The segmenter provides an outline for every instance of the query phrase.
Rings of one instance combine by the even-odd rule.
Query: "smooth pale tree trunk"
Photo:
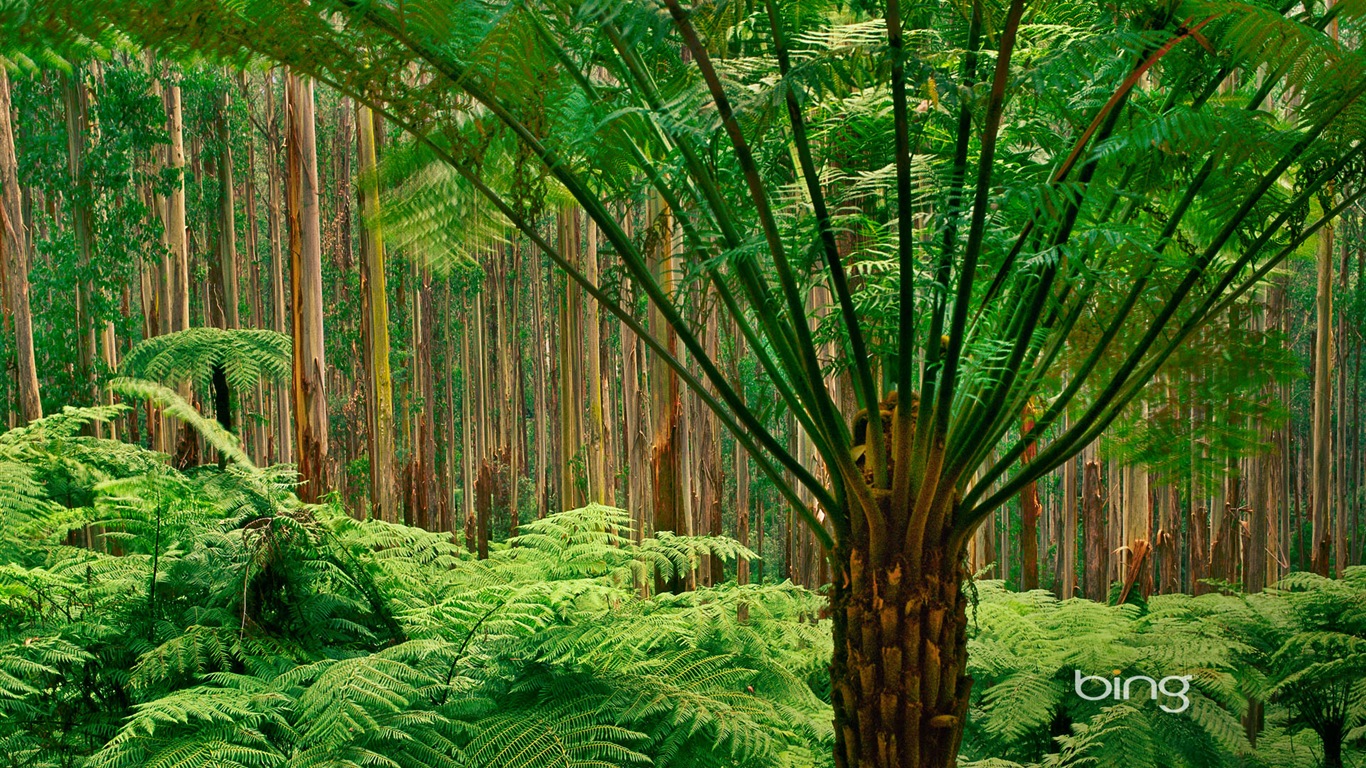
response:
[[[1038,525],[1043,511],[1038,492],[1037,483],[1032,482],[1025,485],[1020,491],[1021,523],[1019,542],[1021,562],[1021,577],[1020,590],[1025,591],[1037,589],[1039,585],[1038,540],[1039,536]],[[1027,434],[1033,429],[1034,423],[1032,406],[1026,408],[1022,424],[1022,436]],[[1026,449],[1021,459],[1022,465],[1033,461],[1037,452],[1037,445],[1032,443]]]
[[[734,476],[736,492],[735,508],[737,520],[737,538],[742,546],[749,547],[751,527],[749,463],[748,453],[737,443],[734,447]],[[735,381],[739,381],[739,361],[744,353],[744,337],[739,331],[738,323],[732,321],[731,332],[733,348],[731,373]],[[737,563],[737,584],[744,585],[750,583],[750,562],[742,558]]]
[[[291,313],[286,302],[286,258],[282,244],[285,238],[282,212],[284,205],[280,169],[284,138],[280,130],[280,122],[275,106],[274,75],[269,73],[264,80],[264,94],[266,117],[269,128],[268,148],[268,234],[271,258],[271,278],[272,330],[284,334],[290,331],[286,319]],[[292,405],[291,401],[292,385],[274,387],[274,406],[272,438],[272,457],[283,464],[293,462],[293,433],[291,427]]]
[[[550,345],[543,290],[545,270],[541,268],[532,270],[531,299],[532,303],[533,345],[532,351],[534,383],[534,442],[536,459],[535,484],[537,519],[545,518],[549,508],[548,467],[550,456],[550,435],[552,422],[548,380]]]
[[[649,355],[649,393],[652,442],[650,453],[653,530],[675,532],[685,529],[681,518],[687,512],[682,502],[683,487],[681,483],[679,455],[679,386],[677,375],[658,355]],[[674,273],[672,238],[673,228],[671,212],[653,195],[649,198],[646,215],[649,226],[647,256],[651,273],[665,295],[673,295]],[[649,311],[648,326],[652,334],[661,339],[671,355],[676,351],[676,335],[652,301]],[[656,573],[656,591],[681,592],[687,582],[684,574],[674,574],[668,579]]]
[[[42,418],[42,406],[36,368],[28,274],[28,247],[23,215],[13,128],[9,78],[5,68],[0,65],[0,257],[3,261],[6,297],[14,325],[19,411],[24,423]]]
[[[217,326],[226,329],[240,328],[237,262],[235,235],[235,225],[234,166],[228,117],[230,106],[230,90],[225,88],[219,101],[215,124],[219,146],[216,162],[216,173],[219,185],[217,269],[210,275],[216,279],[212,296],[215,303],[211,317],[215,318]]]
[[[385,254],[379,218],[380,212],[376,172],[377,166],[374,123],[377,118],[368,106],[358,105],[357,110],[359,157],[359,196],[361,211],[360,265],[361,277],[362,331],[366,370],[368,374],[367,401],[370,466],[371,509],[374,516],[387,522],[397,521],[394,476],[394,417]]]
[[[289,127],[286,207],[288,215],[291,274],[291,310],[294,345],[292,374],[295,435],[301,484],[298,495],[306,502],[317,502],[325,492],[325,474],[328,449],[328,418],[324,382],[326,368],[324,354],[320,226],[313,89],[311,80],[290,73],[287,77],[287,110]]]
[[[1059,569],[1060,577],[1054,593],[1061,599],[1075,597],[1077,592],[1077,568],[1078,498],[1080,491],[1078,472],[1078,459],[1074,457],[1065,464],[1063,475],[1063,512],[1062,529],[1059,542]]]
[[[597,300],[584,303],[584,361],[586,365],[584,384],[588,391],[589,416],[586,424],[589,501],[610,504],[613,500],[607,486],[604,407],[602,392],[603,387],[601,363],[601,327],[600,308]],[[590,219],[586,228],[586,247],[583,257],[583,272],[592,284],[598,284],[598,226]]]
[[[264,304],[261,289],[262,284],[259,253],[259,211],[256,184],[256,136],[254,131],[248,134],[246,142],[246,156],[245,181],[243,185],[246,220],[244,243],[248,268],[247,287],[247,302],[250,314],[250,328],[265,328]],[[266,423],[259,417],[253,419],[250,428],[251,456],[259,463],[267,461],[267,440]],[[264,412],[266,400],[266,382],[260,379],[253,388],[250,407],[253,413],[259,416]],[[239,88],[247,104],[247,110],[251,112],[249,78],[243,71],[239,76]]]
[[[1312,533],[1312,571],[1326,577],[1331,567],[1333,541],[1330,516],[1330,506],[1332,454],[1331,401],[1333,329],[1333,274],[1334,230],[1331,224],[1320,230],[1317,242],[1316,324],[1312,405],[1312,473],[1310,495]]]
[[[1136,567],[1140,568],[1140,575],[1136,582],[1145,598],[1152,593],[1152,577],[1151,558],[1134,567],[1134,562],[1142,553],[1151,551],[1150,534],[1153,513],[1150,495],[1150,485],[1147,467],[1140,464],[1131,464],[1125,467],[1124,527],[1125,565],[1126,570]]]
[[[186,225],[185,192],[185,157],[181,100],[181,91],[178,84],[171,82],[165,87],[165,97],[169,140],[168,167],[172,175],[171,190],[166,202],[167,208],[166,228],[168,244],[170,248],[170,267],[168,292],[169,304],[169,332],[176,332],[190,328],[190,300],[188,247]]]
[[[88,268],[94,258],[93,203],[93,192],[84,166],[87,137],[90,131],[88,110],[90,95],[85,83],[83,70],[79,66],[67,75],[64,91],[68,169],[72,190],[71,200],[72,222],[82,268]],[[92,286],[80,280],[76,287],[76,319],[80,373],[86,379],[91,403],[97,403],[101,400],[98,384],[98,374],[95,368],[96,348],[96,321],[93,310]],[[90,427],[95,437],[103,436],[101,422],[91,422]]]
[[[1350,341],[1346,317],[1348,313],[1345,307],[1337,312],[1337,325],[1334,338],[1334,365],[1333,372],[1337,390],[1334,405],[1337,412],[1333,458],[1331,494],[1334,520],[1334,539],[1337,543],[1334,564],[1334,572],[1337,579],[1342,577],[1351,555],[1352,543],[1349,538],[1347,492],[1346,483],[1349,451],[1347,441],[1348,419],[1347,402],[1347,352]],[[1341,256],[1339,275],[1339,289],[1344,297],[1348,296],[1348,250],[1344,237],[1337,249]]]
[[[582,404],[579,370],[582,362],[578,342],[581,331],[581,288],[575,283],[567,280],[560,302],[559,344],[560,452],[560,505],[562,510],[577,508],[585,502],[574,471],[576,461],[583,445]],[[558,216],[559,243],[561,252],[572,264],[580,265],[580,219],[578,209],[563,209]]]

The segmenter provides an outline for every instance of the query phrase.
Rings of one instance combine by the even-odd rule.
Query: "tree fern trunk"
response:
[[[966,598],[960,586],[965,575],[947,540],[928,542],[921,552],[904,551],[901,547],[881,547],[892,554],[882,562],[874,561],[869,542],[861,541],[837,548],[834,555],[837,570],[831,607],[834,624],[834,657],[831,669],[837,768],[944,768],[955,765],[972,681],[966,674]],[[923,577],[910,580],[912,558],[922,559]],[[889,497],[883,496],[884,509],[890,511]]]

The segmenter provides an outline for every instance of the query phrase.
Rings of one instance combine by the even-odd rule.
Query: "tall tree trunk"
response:
[[[414,298],[414,338],[416,395],[421,405],[414,434],[410,475],[412,511],[410,523],[426,530],[430,530],[433,505],[431,495],[435,470],[435,448],[434,419],[435,415],[434,374],[432,362],[434,311],[430,268],[424,266],[418,270],[417,281],[418,289]]]
[[[240,328],[236,243],[235,238],[235,205],[233,179],[234,169],[228,113],[230,106],[230,89],[225,87],[221,95],[217,110],[215,125],[219,147],[216,162],[216,173],[219,184],[219,193],[217,267],[217,278],[213,297],[217,306],[213,314],[217,317],[219,327],[233,329]]]
[[[1351,542],[1349,538],[1346,478],[1348,453],[1347,436],[1348,423],[1347,394],[1347,353],[1349,341],[1346,319],[1348,303],[1337,312],[1337,321],[1332,354],[1334,359],[1333,378],[1336,383],[1336,401],[1333,405],[1337,412],[1333,457],[1331,490],[1334,524],[1334,538],[1337,552],[1334,561],[1334,573],[1337,578],[1341,578],[1350,558]],[[1339,287],[1344,297],[1349,297],[1348,286],[1349,251],[1345,237],[1338,247],[1341,257],[1339,276]]]
[[[42,418],[42,407],[36,368],[28,274],[28,250],[20,190],[12,117],[12,108],[8,72],[0,65],[0,258],[4,267],[6,297],[14,325],[19,411],[24,423]]]
[[[93,190],[84,166],[87,136],[89,132],[89,92],[86,86],[82,69],[78,66],[67,76],[64,93],[67,140],[68,170],[72,187],[71,200],[73,224],[81,268],[85,271],[94,260]],[[95,287],[79,279],[76,289],[76,328],[78,340],[79,375],[86,379],[91,404],[99,403],[101,399],[98,384],[98,374],[95,367],[97,322],[94,312],[93,291]],[[92,422],[90,427],[96,437],[101,436],[102,428],[100,422]]]
[[[286,302],[285,256],[282,244],[285,238],[282,209],[284,205],[280,170],[281,162],[281,151],[285,147],[275,104],[274,75],[268,74],[264,79],[265,109],[268,128],[268,236],[271,258],[271,280],[272,330],[283,335],[290,331],[285,318],[293,315]],[[272,417],[272,459],[282,463],[291,463],[293,459],[293,433],[291,427],[292,405],[291,401],[292,385],[274,387],[274,413]]]
[[[246,222],[245,235],[246,262],[248,266],[248,293],[247,300],[251,317],[250,328],[266,328],[266,323],[262,293],[261,266],[259,250],[259,212],[256,187],[256,135],[248,131],[244,190]],[[262,380],[257,382],[252,393],[250,408],[254,416],[250,429],[251,455],[256,462],[261,463],[268,461],[266,423],[259,416],[264,414],[266,399],[266,382]],[[239,76],[239,87],[249,112],[251,108],[249,78],[243,71]]]
[[[653,442],[650,453],[650,464],[652,471],[652,523],[654,531],[678,532],[686,529],[681,518],[687,511],[683,503],[678,451],[680,398],[677,376],[658,355],[649,355],[649,395]],[[656,196],[651,196],[647,206],[647,218],[650,230],[647,236],[649,267],[654,278],[666,295],[673,295],[673,227],[671,213]],[[649,331],[662,341],[671,354],[675,351],[676,335],[652,301],[649,311]],[[656,591],[680,592],[685,588],[686,574],[676,573],[665,579],[663,574],[656,574]]]
[[[560,509],[571,509],[581,506],[584,501],[574,470],[582,440],[582,402],[578,371],[582,361],[579,353],[578,340],[580,333],[581,304],[580,289],[576,283],[566,280],[560,303],[559,352],[560,444]],[[560,211],[558,221],[560,250],[571,263],[579,265],[580,242],[579,213],[577,208]]]
[[[328,450],[328,418],[324,382],[325,373],[320,231],[313,89],[311,81],[291,73],[287,77],[287,110],[289,121],[287,207],[289,221],[293,336],[293,395],[295,434],[301,483],[300,498],[308,502],[317,502],[325,492],[325,475]]]
[[[539,256],[537,266],[532,271],[532,308],[533,338],[534,410],[535,450],[536,458],[535,483],[537,518],[545,518],[549,507],[548,469],[550,458],[550,434],[553,421],[548,381],[548,371],[550,367],[550,336],[543,293],[545,270],[540,267]]]
[[[734,475],[736,494],[735,508],[737,520],[737,538],[742,546],[750,547],[750,528],[751,524],[749,462],[748,452],[736,441],[733,449]],[[733,321],[731,330],[733,347],[732,358],[732,374],[735,380],[739,382],[739,364],[744,348],[744,337],[739,331],[738,324]],[[750,563],[744,559],[740,559],[737,564],[737,584],[744,585],[750,583]]]
[[[371,503],[372,514],[387,522],[397,522],[394,476],[394,418],[385,255],[379,219],[380,212],[376,171],[375,122],[378,118],[368,106],[357,105],[357,114],[359,157],[359,196],[361,211],[360,269],[361,273],[362,329],[366,372],[368,376],[367,400]]]
[[[1323,577],[1330,573],[1332,555],[1332,533],[1330,515],[1332,448],[1331,408],[1332,358],[1333,273],[1334,229],[1331,223],[1319,231],[1317,245],[1316,331],[1314,351],[1312,450],[1312,480],[1310,494],[1313,550],[1312,570]]]
[[[1063,475],[1063,517],[1059,545],[1059,571],[1060,577],[1055,587],[1055,593],[1061,600],[1077,596],[1077,573],[1078,502],[1080,491],[1078,472],[1078,459],[1072,458],[1065,464]]]
[[[588,391],[589,418],[587,424],[587,465],[589,485],[589,501],[612,504],[614,500],[608,489],[606,465],[605,427],[602,390],[601,349],[601,328],[600,309],[597,301],[584,302],[584,356],[587,368],[584,383]],[[590,218],[586,233],[586,249],[583,255],[583,271],[590,283],[596,285],[598,281],[598,227]]]
[[[470,346],[470,339],[473,328],[472,309],[467,297],[463,302],[460,350],[461,396],[461,418],[462,496],[467,548],[472,552],[477,552],[475,506],[475,459],[477,448],[472,427],[473,388]]]
[[[1099,462],[1093,459],[1085,462],[1082,492],[1082,512],[1085,540],[1085,595],[1088,599],[1099,602],[1106,601],[1109,583],[1108,552]]]
[[[1189,568],[1192,594],[1199,595],[1209,592],[1209,587],[1202,581],[1210,577],[1210,552],[1207,543],[1210,532],[1210,525],[1207,508],[1193,502],[1189,527]]]
[[[1023,487],[1020,494],[1021,522],[1019,541],[1021,564],[1021,591],[1029,591],[1039,588],[1038,542],[1038,523],[1043,512],[1036,483],[1030,482]],[[1026,407],[1021,430],[1022,436],[1028,434],[1034,427],[1034,414],[1032,405]],[[1026,465],[1034,459],[1037,449],[1036,444],[1032,443],[1025,449],[1020,461]]]

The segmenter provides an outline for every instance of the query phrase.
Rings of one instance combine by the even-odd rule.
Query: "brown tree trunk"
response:
[[[1332,451],[1331,402],[1333,327],[1333,290],[1332,281],[1333,271],[1334,231],[1331,223],[1319,231],[1317,255],[1316,330],[1314,349],[1312,448],[1312,478],[1310,495],[1313,551],[1312,571],[1326,577],[1332,566],[1332,531],[1330,511]]]
[[[1209,591],[1209,587],[1201,581],[1210,577],[1209,567],[1210,557],[1206,542],[1210,528],[1207,512],[1205,506],[1193,505],[1189,527],[1189,567],[1192,595],[1200,595]]]
[[[7,304],[11,312],[14,325],[19,411],[24,423],[42,418],[42,409],[34,350],[28,272],[27,238],[22,209],[12,118],[12,107],[8,74],[4,67],[0,65],[0,260],[3,264]]]
[[[566,279],[560,303],[558,339],[559,345],[558,364],[559,380],[560,430],[560,510],[579,508],[586,500],[581,491],[574,468],[583,445],[582,406],[579,371],[582,362],[579,350],[581,290],[577,284]],[[561,210],[558,222],[560,250],[572,264],[580,264],[580,221],[578,208]]]
[[[280,158],[283,141],[275,105],[274,74],[269,74],[264,78],[265,110],[269,133],[267,145],[268,209],[268,235],[271,258],[271,286],[272,330],[285,335],[290,330],[286,321],[291,312],[286,301],[285,257],[283,243],[285,236],[282,209],[284,205],[280,169]],[[274,412],[272,416],[271,455],[273,460],[290,464],[293,460],[293,433],[291,427],[292,406],[291,402],[292,386],[274,386]]]
[[[287,109],[289,121],[287,205],[289,219],[293,337],[293,395],[295,435],[301,484],[299,495],[305,502],[317,502],[325,491],[325,475],[328,450],[328,418],[324,382],[323,294],[322,287],[320,229],[313,90],[312,81],[290,73],[287,77]]]
[[[834,627],[834,657],[831,667],[837,768],[943,768],[955,764],[973,680],[966,675],[967,601],[961,587],[964,574],[947,541],[927,542],[922,553],[890,554],[887,562],[873,562],[866,541],[836,547],[834,554],[837,570],[831,604]],[[907,578],[917,556],[923,556],[920,578]]]
[[[1039,588],[1038,544],[1038,524],[1043,510],[1040,501],[1036,483],[1030,482],[1023,487],[1020,492],[1021,524],[1019,543],[1021,562],[1021,591],[1029,591]],[[1027,406],[1023,419],[1021,434],[1026,435],[1032,430],[1034,423],[1032,406]],[[1025,450],[1021,458],[1021,463],[1026,465],[1035,459],[1037,444],[1030,444]]]
[[[650,464],[652,475],[652,522],[654,531],[676,532],[687,529],[681,518],[686,512],[680,480],[678,449],[680,404],[678,378],[665,361],[656,355],[649,355],[649,395],[653,442],[650,449]],[[647,207],[647,220],[651,229],[647,236],[649,265],[655,279],[667,296],[673,293],[672,217],[666,206],[652,196]],[[651,303],[649,313],[649,328],[656,337],[661,338],[671,354],[675,351],[676,335],[655,305]],[[656,591],[680,592],[686,587],[686,574],[677,573],[667,579],[656,573]]]
[[[1082,513],[1085,541],[1085,596],[1092,601],[1103,602],[1107,599],[1109,569],[1107,540],[1099,461],[1089,459],[1084,466],[1082,494]]]
[[[475,484],[476,532],[476,551],[478,559],[483,560],[488,558],[489,531],[492,510],[495,478],[493,471],[487,462],[481,462],[479,471]]]
[[[87,136],[90,132],[88,111],[90,95],[85,83],[83,70],[77,66],[67,77],[64,92],[69,176],[74,192],[71,197],[72,222],[82,269],[93,263],[95,247],[92,204],[93,192],[84,166]],[[93,291],[98,288],[80,280],[76,287],[76,329],[78,337],[79,374],[86,379],[91,404],[99,403],[101,399],[98,384],[98,373],[95,367],[97,319],[94,315]],[[96,438],[102,435],[101,422],[91,422],[90,428]]]
[[[435,479],[435,413],[434,376],[432,358],[434,311],[430,268],[422,267],[418,276],[418,290],[414,298],[414,349],[416,357],[414,369],[417,398],[422,406],[417,415],[412,448],[412,466],[410,475],[412,511],[410,517],[412,524],[425,530],[431,529],[433,506],[431,493]]]
[[[1078,499],[1080,492],[1080,485],[1078,475],[1078,459],[1074,457],[1065,464],[1063,474],[1063,510],[1061,531],[1058,545],[1059,577],[1054,592],[1061,600],[1077,596],[1077,573]]]
[[[210,314],[220,328],[235,329],[240,327],[236,244],[235,239],[235,206],[233,182],[234,167],[228,118],[231,90],[225,87],[219,101],[215,124],[219,146],[216,161],[216,174],[219,182],[218,241],[216,268],[211,273],[214,283],[213,300],[215,305]]]
[[[614,500],[608,488],[608,478],[606,466],[605,425],[602,388],[600,306],[594,299],[584,303],[584,354],[586,369],[584,383],[588,391],[589,417],[587,421],[587,460],[589,501],[611,504]],[[598,284],[598,227],[590,218],[586,233],[587,247],[583,255],[583,273],[592,284]]]

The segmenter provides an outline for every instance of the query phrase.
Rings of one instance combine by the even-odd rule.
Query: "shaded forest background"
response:
[[[756,562],[702,563],[685,584],[790,580],[815,589],[829,580],[819,545],[703,404],[626,329],[489,211],[470,205],[456,221],[441,218],[424,201],[443,192],[443,177],[391,125],[349,99],[278,68],[232,71],[123,52],[103,61],[15,70],[0,85],[0,174],[6,182],[4,376],[0,397],[10,427],[68,406],[119,402],[118,377],[160,378],[235,432],[257,464],[298,463],[306,501],[333,495],[352,513],[444,532],[482,555],[529,520],[596,500],[629,510],[640,531],[730,535],[762,555]],[[1128,416],[1082,453],[993,515],[970,547],[971,569],[1012,585],[1104,600],[1115,580],[1140,593],[1201,592],[1209,578],[1260,589],[1292,570],[1335,572],[1362,561],[1362,367],[1366,256],[1362,212],[1354,208],[1169,362]],[[739,335],[706,310],[718,298],[672,258],[678,234],[666,208],[643,198],[617,202],[620,219],[651,255],[653,270],[694,308],[707,349],[734,349]],[[646,323],[659,323],[601,250],[596,228],[571,205],[551,198],[536,220],[585,273],[620,291]],[[94,431],[171,454],[180,468],[217,461],[216,451],[150,404],[139,406]],[[744,396],[815,474],[825,471],[768,384],[748,370],[740,354]],[[856,412],[849,376],[826,333],[829,382],[847,419]],[[264,330],[275,334],[181,334],[165,346],[133,352],[145,339],[203,328]],[[877,259],[856,230],[841,242],[854,264]],[[807,302],[818,335],[832,297],[814,287]],[[518,184],[543,185],[545,179],[527,171]]]

